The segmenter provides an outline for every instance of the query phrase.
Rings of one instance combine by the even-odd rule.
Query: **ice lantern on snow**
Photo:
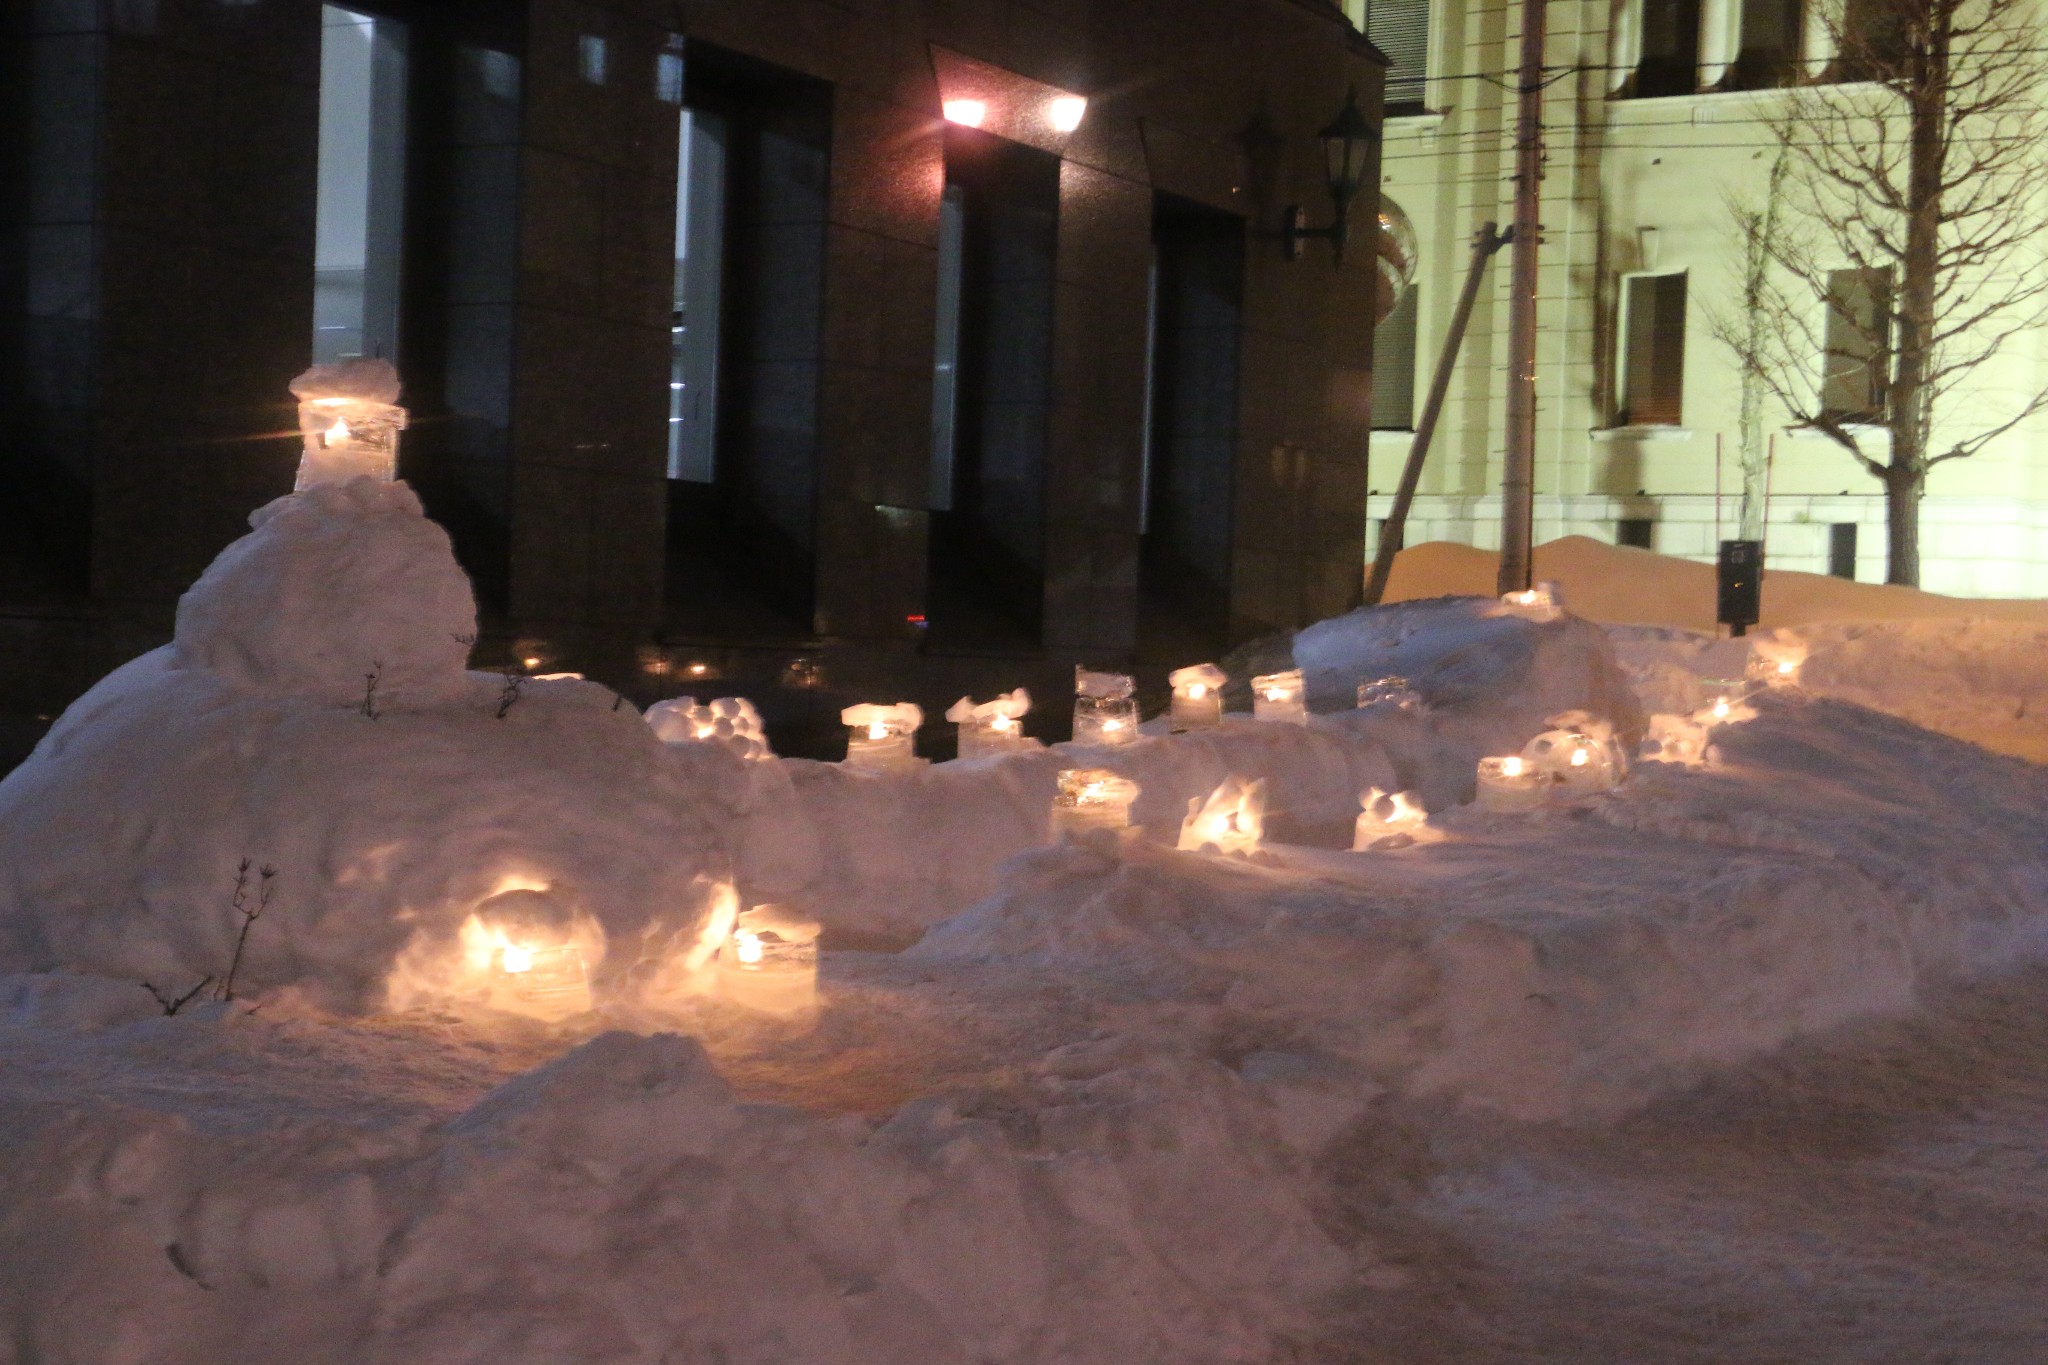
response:
[[[1074,743],[1114,745],[1132,742],[1137,736],[1138,715],[1134,680],[1126,675],[1091,671],[1077,667],[1073,737]]]
[[[1561,587],[1555,581],[1543,581],[1526,590],[1504,594],[1500,600],[1508,613],[1537,621],[1549,621],[1557,619],[1563,606]]]
[[[493,896],[479,904],[462,929],[464,955],[485,970],[492,1004],[510,1011],[550,1019],[564,1018],[593,1008],[587,968],[593,954],[602,955],[601,931],[553,889],[516,888]]]
[[[841,712],[842,722],[850,729],[846,766],[876,771],[897,772],[917,767],[918,761],[914,754],[914,736],[923,719],[922,709],[915,704],[906,702],[892,705],[862,704],[846,708]]]
[[[1225,779],[1206,800],[1190,797],[1187,816],[1182,825],[1177,847],[1186,851],[1214,850],[1221,853],[1248,853],[1256,850],[1261,843],[1266,788],[1264,779],[1245,780],[1233,777]]]
[[[1228,680],[1227,674],[1213,664],[1205,663],[1175,670],[1168,676],[1172,691],[1170,716],[1172,728],[1176,731],[1215,727],[1221,723],[1222,709],[1221,690]]]
[[[408,423],[405,409],[395,405],[401,389],[395,368],[387,360],[358,358],[312,367],[293,380],[289,388],[297,399],[303,446],[294,492],[364,476],[388,482],[395,478],[399,433]]]
[[[1606,742],[1582,731],[1571,729],[1557,729],[1540,733],[1525,746],[1523,757],[1525,763],[1551,786],[1573,797],[1612,789],[1621,777],[1614,753]]]
[[[764,760],[774,757],[767,740],[759,712],[746,698],[719,698],[706,705],[699,705],[694,697],[684,696],[660,701],[649,708],[644,718],[660,739],[668,743],[718,743],[743,759]]]
[[[1522,756],[1513,755],[1481,758],[1477,767],[1477,807],[1482,810],[1497,813],[1518,813],[1539,809],[1549,780]]]
[[[792,914],[775,905],[759,905],[740,913],[718,958],[718,979],[725,993],[738,1003],[775,1013],[788,1013],[813,1004],[816,994],[818,923]]]
[[[1295,669],[1273,674],[1254,677],[1252,684],[1254,717],[1259,720],[1306,724],[1305,688],[1302,670]]]
[[[1139,784],[1106,769],[1070,769],[1060,771],[1057,778],[1058,788],[1051,807],[1049,828],[1055,837],[1064,832],[1078,833],[1092,828],[1123,829],[1129,826],[1130,809],[1141,790]]]
[[[1032,748],[1034,743],[1024,734],[1020,719],[1030,711],[1031,702],[1027,690],[1020,688],[979,705],[964,696],[947,711],[946,718],[958,725],[958,757],[965,759],[989,756]]]
[[[1360,709],[1380,707],[1404,711],[1420,711],[1423,705],[1421,696],[1403,676],[1389,676],[1381,678],[1361,681],[1357,687],[1357,705]]]
[[[1417,843],[1432,842],[1442,837],[1441,831],[1429,826],[1426,810],[1405,791],[1385,792],[1374,786],[1360,794],[1361,810],[1355,821],[1353,851],[1407,847]]]

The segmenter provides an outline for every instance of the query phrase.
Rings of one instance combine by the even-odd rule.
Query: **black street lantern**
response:
[[[1284,210],[1282,231],[1289,260],[1300,258],[1303,241],[1310,238],[1328,238],[1332,243],[1334,263],[1341,265],[1348,232],[1348,211],[1363,185],[1373,150],[1382,137],[1358,106],[1354,86],[1349,92],[1345,107],[1317,134],[1324,147],[1328,185],[1334,209],[1333,223],[1327,228],[1308,229],[1304,208],[1295,204]]]

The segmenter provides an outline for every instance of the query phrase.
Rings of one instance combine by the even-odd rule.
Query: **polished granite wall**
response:
[[[1359,242],[1340,273],[1320,242],[1294,263],[1266,233],[1292,201],[1328,216],[1317,131],[1353,86],[1376,109],[1381,67],[1330,8],[1309,0],[505,0],[366,3],[411,24],[410,171],[402,364],[414,418],[402,470],[452,531],[488,611],[483,661],[534,653],[645,695],[680,690],[689,661],[763,694],[777,690],[792,657],[815,660],[825,685],[789,692],[788,725],[827,715],[841,693],[888,685],[926,700],[1011,677],[1057,691],[1070,663],[1128,660],[1136,647],[1147,302],[1155,191],[1247,219],[1227,629],[1237,640],[1342,610],[1356,591],[1363,534],[1372,251]],[[262,501],[289,489],[297,454],[285,383],[305,362],[311,301],[320,6],[312,0],[26,0],[11,12],[2,120],[11,183],[0,241],[1,381],[28,439],[0,459],[50,532],[0,584],[0,713],[45,716],[111,664],[166,636],[176,596]],[[815,512],[810,629],[677,635],[664,597],[665,445],[677,114],[655,75],[662,54],[709,47],[829,85],[830,127],[815,365]],[[912,619],[926,613],[932,340],[944,143],[940,83],[986,67],[1091,99],[1082,127],[1060,145],[1040,645],[993,659],[939,658]],[[603,41],[604,80],[591,80],[588,40]]]

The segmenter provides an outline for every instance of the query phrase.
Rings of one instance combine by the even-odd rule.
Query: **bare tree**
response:
[[[2048,320],[2048,257],[2036,239],[2037,201],[2048,167],[2048,125],[2041,116],[2044,65],[2032,0],[1849,0],[1846,6],[1816,5],[1839,54],[1826,82],[1788,90],[1770,124],[1783,158],[1765,203],[1736,205],[1733,214],[1749,260],[1768,260],[1771,269],[1746,272],[1742,314],[1712,313],[1712,332],[1736,355],[1746,386],[1760,386],[1785,406],[1795,425],[1829,437],[1884,486],[1887,499],[1887,582],[1917,585],[1920,577],[1919,509],[1931,468],[1973,455],[2048,404],[2048,390],[2003,393],[1987,383],[1987,366],[2014,337]]]

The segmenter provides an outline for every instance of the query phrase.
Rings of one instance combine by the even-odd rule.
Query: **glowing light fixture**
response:
[[[1073,738],[1076,744],[1118,745],[1131,742],[1137,738],[1138,715],[1134,679],[1127,675],[1092,671],[1077,667]]]
[[[1022,732],[1021,717],[1028,713],[1031,704],[1028,692],[1020,688],[979,705],[964,696],[947,711],[946,718],[958,726],[959,758],[968,759],[1031,749],[1037,746]]]
[[[922,724],[923,712],[916,704],[906,702],[893,705],[862,704],[842,709],[842,721],[849,729],[848,753],[845,761],[847,767],[882,772],[901,772],[917,767],[920,761],[914,756],[914,734]]]
[[[1071,133],[1078,129],[1086,113],[1087,99],[1076,96],[1058,96],[1049,101],[1047,107],[1047,119],[1056,132]]]
[[[294,491],[362,476],[389,482],[394,479],[399,433],[407,424],[406,410],[396,405],[400,385],[395,368],[386,360],[357,358],[312,367],[295,378],[289,387],[297,399],[303,447]]]
[[[947,121],[964,126],[977,128],[981,127],[987,115],[987,105],[985,101],[969,99],[946,100],[942,107],[944,117]]]

